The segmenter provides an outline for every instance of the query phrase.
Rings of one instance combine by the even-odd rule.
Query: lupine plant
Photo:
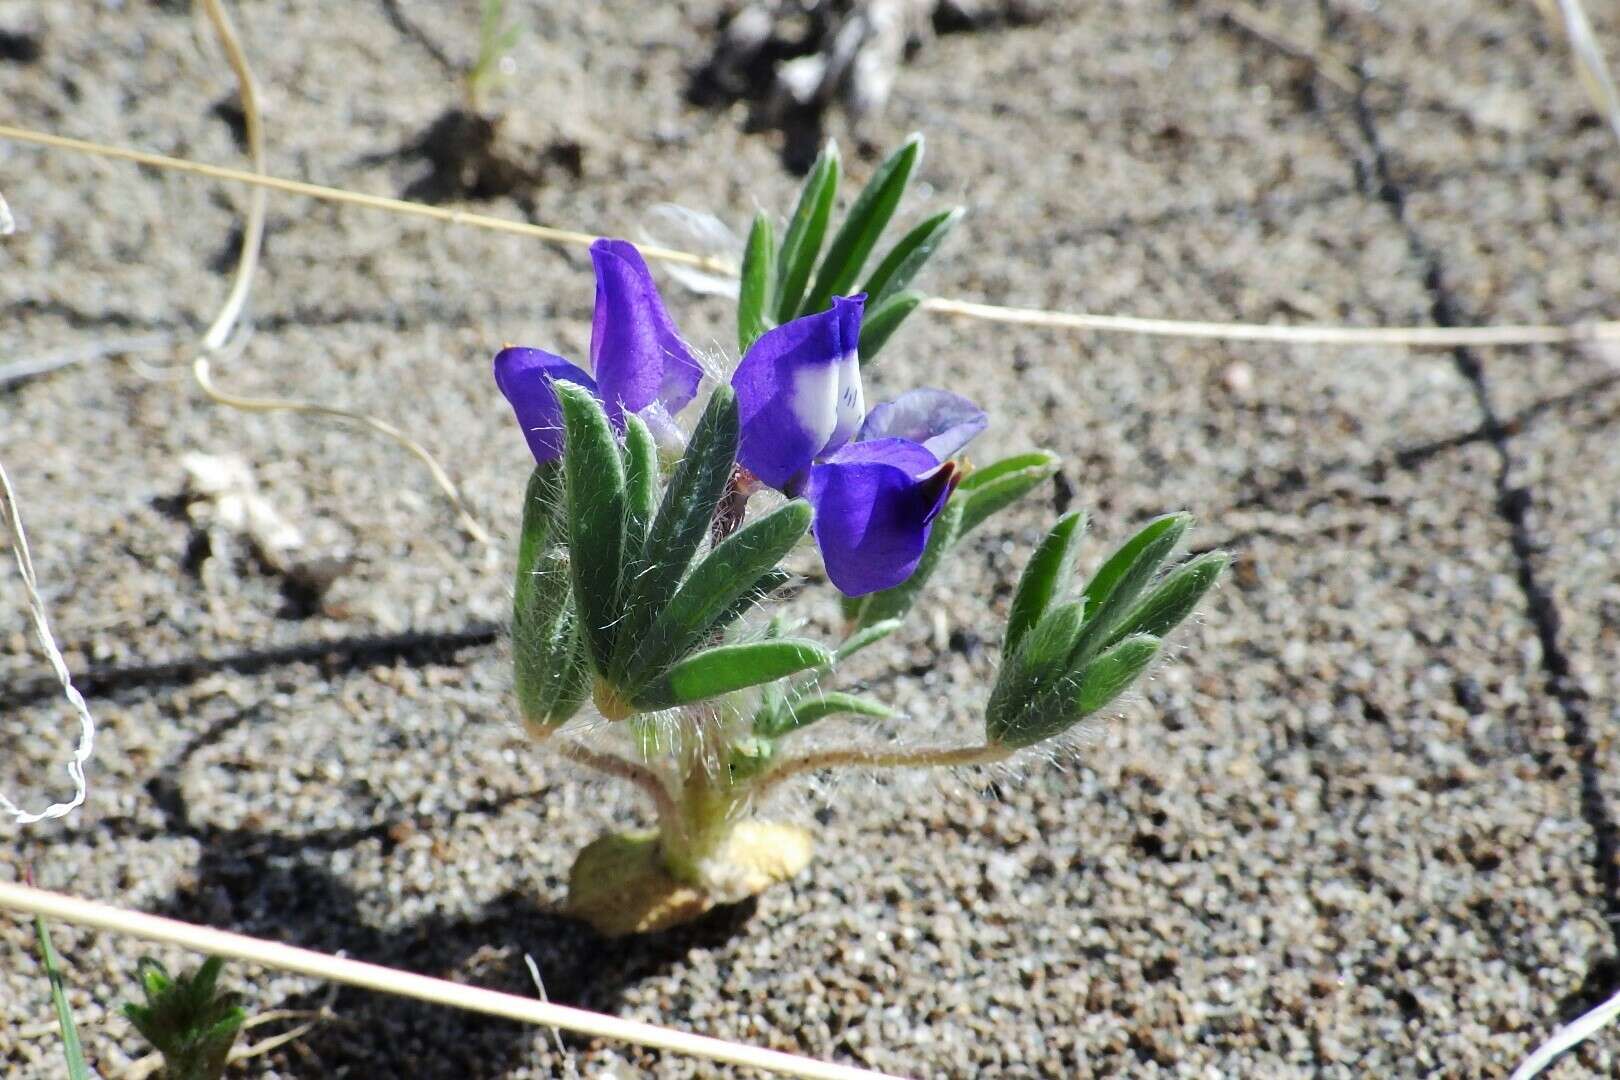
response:
[[[902,240],[866,281],[866,294],[846,295],[894,208],[921,146],[915,140],[882,166],[821,258],[838,168],[831,151],[812,173],[780,246],[763,214],[749,236],[739,300],[740,361],[728,376],[704,365],[681,338],[637,249],[622,240],[599,240],[591,250],[597,281],[589,370],[536,348],[504,347],[494,359],[495,380],[513,408],[536,463],[524,499],[512,622],[516,695],[529,733],[566,756],[640,785],[656,804],[658,828],[603,837],[581,852],[570,875],[570,908],[608,935],[660,929],[753,894],[802,870],[811,852],[807,832],[754,817],[765,796],[785,780],[822,768],[987,765],[1057,737],[1115,702],[1157,657],[1164,636],[1189,615],[1228,562],[1218,551],[1174,565],[1191,520],[1179,513],[1154,520],[1111,556],[1082,588],[1075,581],[1084,519],[1074,512],[1059,519],[1026,564],[1009,607],[1000,665],[978,740],[944,748],[798,747],[827,718],[892,719],[889,707],[838,687],[841,664],[899,628],[925,584],[972,530],[1052,477],[1058,459],[1036,450],[974,469],[960,454],[989,421],[975,404],[942,389],[915,389],[868,408],[860,372],[912,307],[904,287],[954,219],[954,212]],[[814,641],[764,613],[791,582],[783,564],[808,538],[843,601],[844,631],[837,641]]]

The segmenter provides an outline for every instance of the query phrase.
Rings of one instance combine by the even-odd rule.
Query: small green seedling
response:
[[[229,1062],[231,1051],[246,1019],[237,994],[218,990],[217,981],[224,962],[214,956],[205,961],[194,973],[173,978],[157,960],[141,958],[136,973],[146,999],[145,1005],[129,1003],[123,1007],[123,1014],[163,1057],[163,1080],[218,1080]]]

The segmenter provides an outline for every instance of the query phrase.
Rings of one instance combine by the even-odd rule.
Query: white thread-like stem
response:
[[[87,795],[87,784],[84,767],[94,752],[95,723],[81,694],[74,685],[50,629],[43,600],[38,589],[37,580],[14,491],[4,468],[0,464],[0,504],[11,539],[13,554],[21,576],[33,627],[57,679],[78,720],[79,741],[66,769],[74,785],[74,796],[67,802],[54,803],[38,813],[24,811],[0,792],[0,811],[11,815],[18,825],[29,825],[44,820],[64,817],[83,804]]]
[[[886,1074],[765,1049],[439,979],[156,916],[13,883],[0,883],[0,907],[66,924],[98,929],[270,968],[540,1026],[553,1026],[585,1034],[808,1080],[896,1080]]]

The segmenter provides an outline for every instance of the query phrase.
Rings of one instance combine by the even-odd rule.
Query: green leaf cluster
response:
[[[1075,596],[1070,588],[1085,518],[1072,512],[1054,526],[1026,565],[1013,598],[1003,645],[1003,661],[985,713],[987,739],[1015,749],[1053,738],[1117,700],[1157,657],[1163,639],[1194,610],[1228,565],[1230,556],[1217,550],[1171,566],[1171,561],[1192,523],[1187,514],[1172,514],[1154,520],[1118,549]]]
[[[923,137],[914,134],[881,164],[857,196],[837,231],[830,231],[842,166],[836,144],[829,143],[809,172],[779,243],[769,214],[757,213],[745,247],[739,292],[738,317],[739,348],[745,352],[765,331],[795,318],[825,310],[835,295],[850,295],[898,207],[923,153]],[[933,214],[909,230],[884,256],[860,285],[867,298],[859,347],[861,362],[873,358],[924,297],[909,286],[965,212],[959,207]]]
[[[146,1004],[127,1003],[122,1012],[164,1059],[164,1080],[215,1080],[223,1074],[232,1047],[246,1018],[236,995],[216,988],[223,961],[214,956],[203,963],[194,974],[173,978],[159,962],[145,957],[138,964],[137,975],[146,999]]]
[[[558,382],[565,432],[560,515],[566,524],[568,581],[576,614],[582,665],[592,683],[597,706],[610,720],[696,702],[829,664],[834,656],[820,644],[799,637],[726,644],[722,631],[785,579],[778,565],[810,527],[811,509],[803,499],[791,500],[722,537],[716,527],[716,510],[730,489],[740,431],[735,393],[726,385],[716,388],[660,498],[657,494],[657,463],[651,437],[638,419],[629,416],[622,447],[600,403],[586,389]]]

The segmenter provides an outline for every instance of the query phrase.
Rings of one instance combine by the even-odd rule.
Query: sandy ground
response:
[[[1233,577],[1139,701],[1056,768],[1036,760],[983,796],[974,778],[850,779],[794,797],[780,812],[820,824],[821,856],[803,879],[692,929],[611,944],[554,915],[573,853],[603,829],[639,819],[636,800],[531,750],[512,724],[502,617],[525,454],[486,370],[503,340],[584,352],[592,287],[582,251],[276,196],[248,351],[219,374],[232,389],[363,405],[409,428],[445,458],[499,541],[487,549],[463,536],[417,464],[392,445],[307,417],[237,415],[204,404],[169,353],[81,364],[0,390],[0,454],[20,490],[56,628],[103,724],[88,806],[68,822],[7,834],[0,871],[79,894],[526,994],[531,952],[554,1000],[916,1076],[1494,1076],[1619,983],[1615,646],[1620,638],[1620,374],[1601,357],[1570,349],[1414,353],[1073,336],[918,318],[884,355],[875,396],[924,381],[970,392],[996,419],[979,456],[1045,445],[1064,453],[1075,502],[1094,513],[1093,557],[1151,513],[1187,506],[1204,522],[1196,542],[1239,553]],[[1293,36],[1369,76],[1353,94],[1199,4],[1070,2],[1039,24],[942,37],[905,67],[886,115],[843,137],[859,174],[908,130],[930,137],[917,211],[963,200],[972,210],[933,286],[942,294],[1019,304],[1213,319],[1424,324],[1616,317],[1620,153],[1571,78],[1565,49],[1526,3],[1272,5]],[[583,176],[554,168],[530,195],[479,204],[489,212],[620,234],[665,199],[723,213],[734,227],[792,197],[779,137],[683,99],[720,6],[621,2],[593,5],[526,4],[507,134],[532,147],[577,141]],[[241,190],[80,156],[0,143],[0,183],[22,230],[0,246],[3,361],[117,337],[198,333],[224,295]],[[445,70],[376,3],[249,2],[239,14],[265,94],[273,172],[389,195],[412,188],[424,165],[400,156],[457,93]],[[0,59],[6,118],[48,130],[233,165],[241,153],[219,111],[231,87],[182,4],[5,4],[0,29],[37,34],[38,56]],[[1052,510],[1053,493],[985,528],[886,659],[904,674],[884,685],[910,716],[902,735],[971,737],[1012,575]],[[346,991],[335,1023],[250,1068],[266,1076],[537,1077],[560,1069],[550,1035]],[[208,558],[178,503],[189,451],[244,454],[277,507],[353,567],[309,615],[249,558]],[[54,796],[71,736],[6,574],[0,587],[0,788],[33,804]],[[139,1045],[115,1007],[132,993],[138,943],[58,929],[87,1046],[109,1076]],[[28,927],[0,919],[0,1072],[61,1075]],[[585,1074],[713,1075],[692,1061],[569,1039]],[[404,6],[452,59],[470,53],[470,2]],[[684,329],[700,345],[731,342],[724,306],[668,287]],[[256,1008],[318,1002],[309,981],[231,968]],[[1556,1077],[1614,1073],[1620,1038],[1607,1034],[1558,1065]]]

